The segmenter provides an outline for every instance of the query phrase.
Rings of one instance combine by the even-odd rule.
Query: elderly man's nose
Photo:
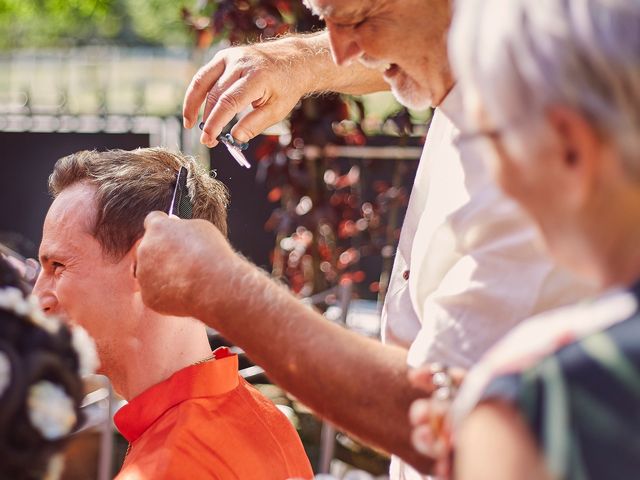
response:
[[[358,58],[363,52],[355,36],[350,28],[332,26],[330,23],[328,27],[331,50],[334,62],[340,66],[347,65]]]

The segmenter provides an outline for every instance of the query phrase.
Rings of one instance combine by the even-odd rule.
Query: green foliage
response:
[[[189,3],[187,0],[0,0],[0,49],[58,47],[95,44],[136,45],[189,45],[189,33],[181,18],[181,9]]]
[[[132,24],[132,29],[140,38],[150,42],[166,45],[186,45],[192,43],[188,28],[182,18],[181,11],[184,7],[188,7],[193,2],[185,0],[126,0]]]

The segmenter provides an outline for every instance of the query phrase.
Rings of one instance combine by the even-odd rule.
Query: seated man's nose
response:
[[[57,300],[53,294],[45,292],[38,292],[35,288],[33,292],[38,299],[40,307],[46,314],[50,314],[55,313],[55,309],[57,305]]]

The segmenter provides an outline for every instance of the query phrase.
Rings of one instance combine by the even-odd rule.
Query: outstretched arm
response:
[[[418,468],[429,472],[432,461],[414,451],[410,441],[410,427],[407,415],[410,403],[425,392],[413,388],[407,378],[406,351],[365,338],[331,323],[296,299],[291,293],[233,251],[224,237],[210,223],[200,220],[184,221],[154,211],[145,222],[146,232],[137,250],[137,276],[145,303],[156,310],[169,314],[195,317],[221,332],[224,336],[243,348],[251,359],[265,369],[271,379],[328,420],[367,442],[401,457]]]

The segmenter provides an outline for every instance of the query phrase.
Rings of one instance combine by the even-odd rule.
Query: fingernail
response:
[[[409,417],[410,423],[416,426],[421,423],[421,421],[425,415],[428,410],[429,405],[427,400],[415,400],[411,405],[409,409]]]

